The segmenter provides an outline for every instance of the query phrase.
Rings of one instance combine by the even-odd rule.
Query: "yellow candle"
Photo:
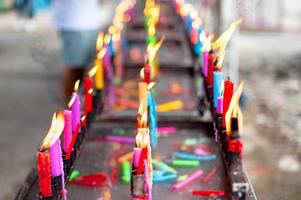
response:
[[[174,101],[163,104],[157,106],[157,112],[166,112],[174,110],[178,110],[182,109],[183,105],[183,102],[179,100],[175,100],[177,101]]]
[[[98,59],[97,58],[95,65],[96,63],[97,69],[95,76],[95,86],[96,90],[102,90],[104,86],[104,80],[103,67],[102,60]]]

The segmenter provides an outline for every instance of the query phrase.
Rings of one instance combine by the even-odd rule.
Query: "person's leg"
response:
[[[64,96],[65,102],[67,105],[70,100],[71,95],[74,90],[74,85],[77,80],[82,80],[83,78],[84,73],[84,69],[83,67],[79,68],[70,67],[66,67],[64,68],[63,77],[63,82]]]

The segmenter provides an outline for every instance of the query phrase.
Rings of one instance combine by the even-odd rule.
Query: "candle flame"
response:
[[[147,85],[147,89],[150,90],[155,86],[155,82],[151,82]]]
[[[143,80],[145,80],[144,73],[144,69],[143,67],[140,71],[140,76],[141,80],[145,81]]]
[[[103,47],[104,39],[104,33],[100,32],[97,37],[96,46],[96,50],[98,51]]]
[[[80,81],[81,80],[77,80],[74,85],[74,92],[77,92],[79,87]]]
[[[76,95],[72,95],[72,97],[67,106],[69,109],[70,109],[74,102],[76,98]]]
[[[206,37],[206,33],[203,31],[200,36],[201,38],[202,43],[203,41],[203,51],[206,52],[210,52],[211,50],[211,42],[214,36],[215,35],[211,34],[207,36]]]
[[[151,60],[153,60],[155,57],[158,51],[163,43],[165,39],[163,36],[156,44],[152,44],[152,43],[148,45],[147,50],[148,59]]]
[[[137,130],[136,139],[135,137],[137,147],[140,148],[144,148],[148,147],[149,144],[150,146],[150,139],[149,132],[148,128],[138,128]]]
[[[96,64],[93,68],[88,71],[88,75],[90,78],[94,77],[98,69],[98,67]]]
[[[98,59],[102,59],[105,55],[107,50],[107,48],[103,48],[98,52],[97,57]]]
[[[212,49],[217,51],[217,54],[216,59],[218,60],[218,64],[217,66],[218,68],[221,67],[221,66],[223,59],[225,53],[224,53],[226,46],[235,30],[242,21],[241,17],[240,19],[232,23],[228,29],[214,42],[212,44]]]
[[[111,36],[108,34],[106,34],[104,38],[104,44],[107,44],[105,45],[109,44],[110,40],[111,40]]]
[[[54,113],[50,127],[48,132],[42,143],[41,148],[42,149],[47,149],[51,147],[57,140],[60,136],[63,131],[64,127],[64,116],[63,112],[57,112],[59,113]]]
[[[226,117],[226,130],[228,137],[231,133],[231,118],[233,117],[237,117],[239,126],[239,131],[242,132],[243,124],[243,118],[241,110],[239,105],[239,101],[243,90],[244,83],[242,82],[241,82],[238,88],[233,95],[231,99],[229,107],[225,117]]]

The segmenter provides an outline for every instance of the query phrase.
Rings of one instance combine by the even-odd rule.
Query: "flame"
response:
[[[106,34],[104,38],[104,44],[107,44],[105,45],[109,44],[111,37],[109,34]]]
[[[105,55],[107,50],[107,48],[103,48],[98,52],[97,57],[98,59],[102,59]]]
[[[98,51],[103,47],[104,39],[104,33],[100,32],[98,35],[96,43],[96,50]]]
[[[159,49],[163,43],[165,38],[163,36],[156,44],[152,44],[152,43],[148,45],[147,50],[148,59],[151,60],[153,60],[155,57]]]
[[[59,113],[54,113],[52,120],[51,125],[47,134],[42,143],[41,148],[42,149],[47,149],[51,147],[57,140],[60,136],[63,131],[64,127],[64,116],[63,112],[57,112]]]
[[[145,107],[144,103],[146,103],[142,100],[140,103],[138,110],[137,117],[137,121],[138,127],[147,127],[147,112],[144,112],[145,108],[144,105]]]
[[[231,133],[231,118],[233,117],[237,117],[239,125],[239,131],[242,132],[243,124],[243,118],[241,110],[239,106],[239,102],[243,89],[244,84],[245,83],[241,82],[238,88],[233,95],[227,112],[225,118],[226,116],[226,130],[228,137]]]
[[[97,65],[95,66],[91,69],[88,71],[88,75],[90,78],[94,77],[98,69],[98,66]]]
[[[143,79],[143,82],[145,78],[144,75],[144,69],[143,67],[140,71],[140,77],[142,81]]]
[[[74,91],[77,92],[79,87],[80,81],[81,80],[77,80],[74,85]]]
[[[76,98],[76,95],[72,95],[72,97],[67,106],[68,106],[69,110],[70,109],[74,102]]]
[[[211,43],[213,42],[211,42],[214,36],[215,35],[211,34],[207,36],[206,37],[206,33],[203,31],[200,36],[200,38],[203,43],[203,50],[204,52],[208,52],[211,51]]]
[[[149,130],[146,128],[138,128],[137,130],[136,139],[135,137],[137,147],[140,148],[144,148],[150,145],[150,143]]]
[[[223,58],[223,57],[225,53],[224,53],[226,46],[235,30],[237,27],[242,21],[242,19],[240,19],[232,23],[228,29],[214,42],[212,44],[212,49],[217,51],[217,56],[216,58],[218,61],[219,66],[216,67],[221,67],[222,62]]]
[[[151,82],[147,85],[147,89],[150,90],[154,87],[156,83],[155,82]]]

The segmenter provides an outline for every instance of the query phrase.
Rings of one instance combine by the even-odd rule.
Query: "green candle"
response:
[[[123,162],[121,164],[121,179],[122,183],[127,184],[130,182],[131,172],[131,163],[127,161]]]
[[[195,160],[172,160],[172,164],[173,166],[182,167],[195,167],[199,166],[199,161]]]

